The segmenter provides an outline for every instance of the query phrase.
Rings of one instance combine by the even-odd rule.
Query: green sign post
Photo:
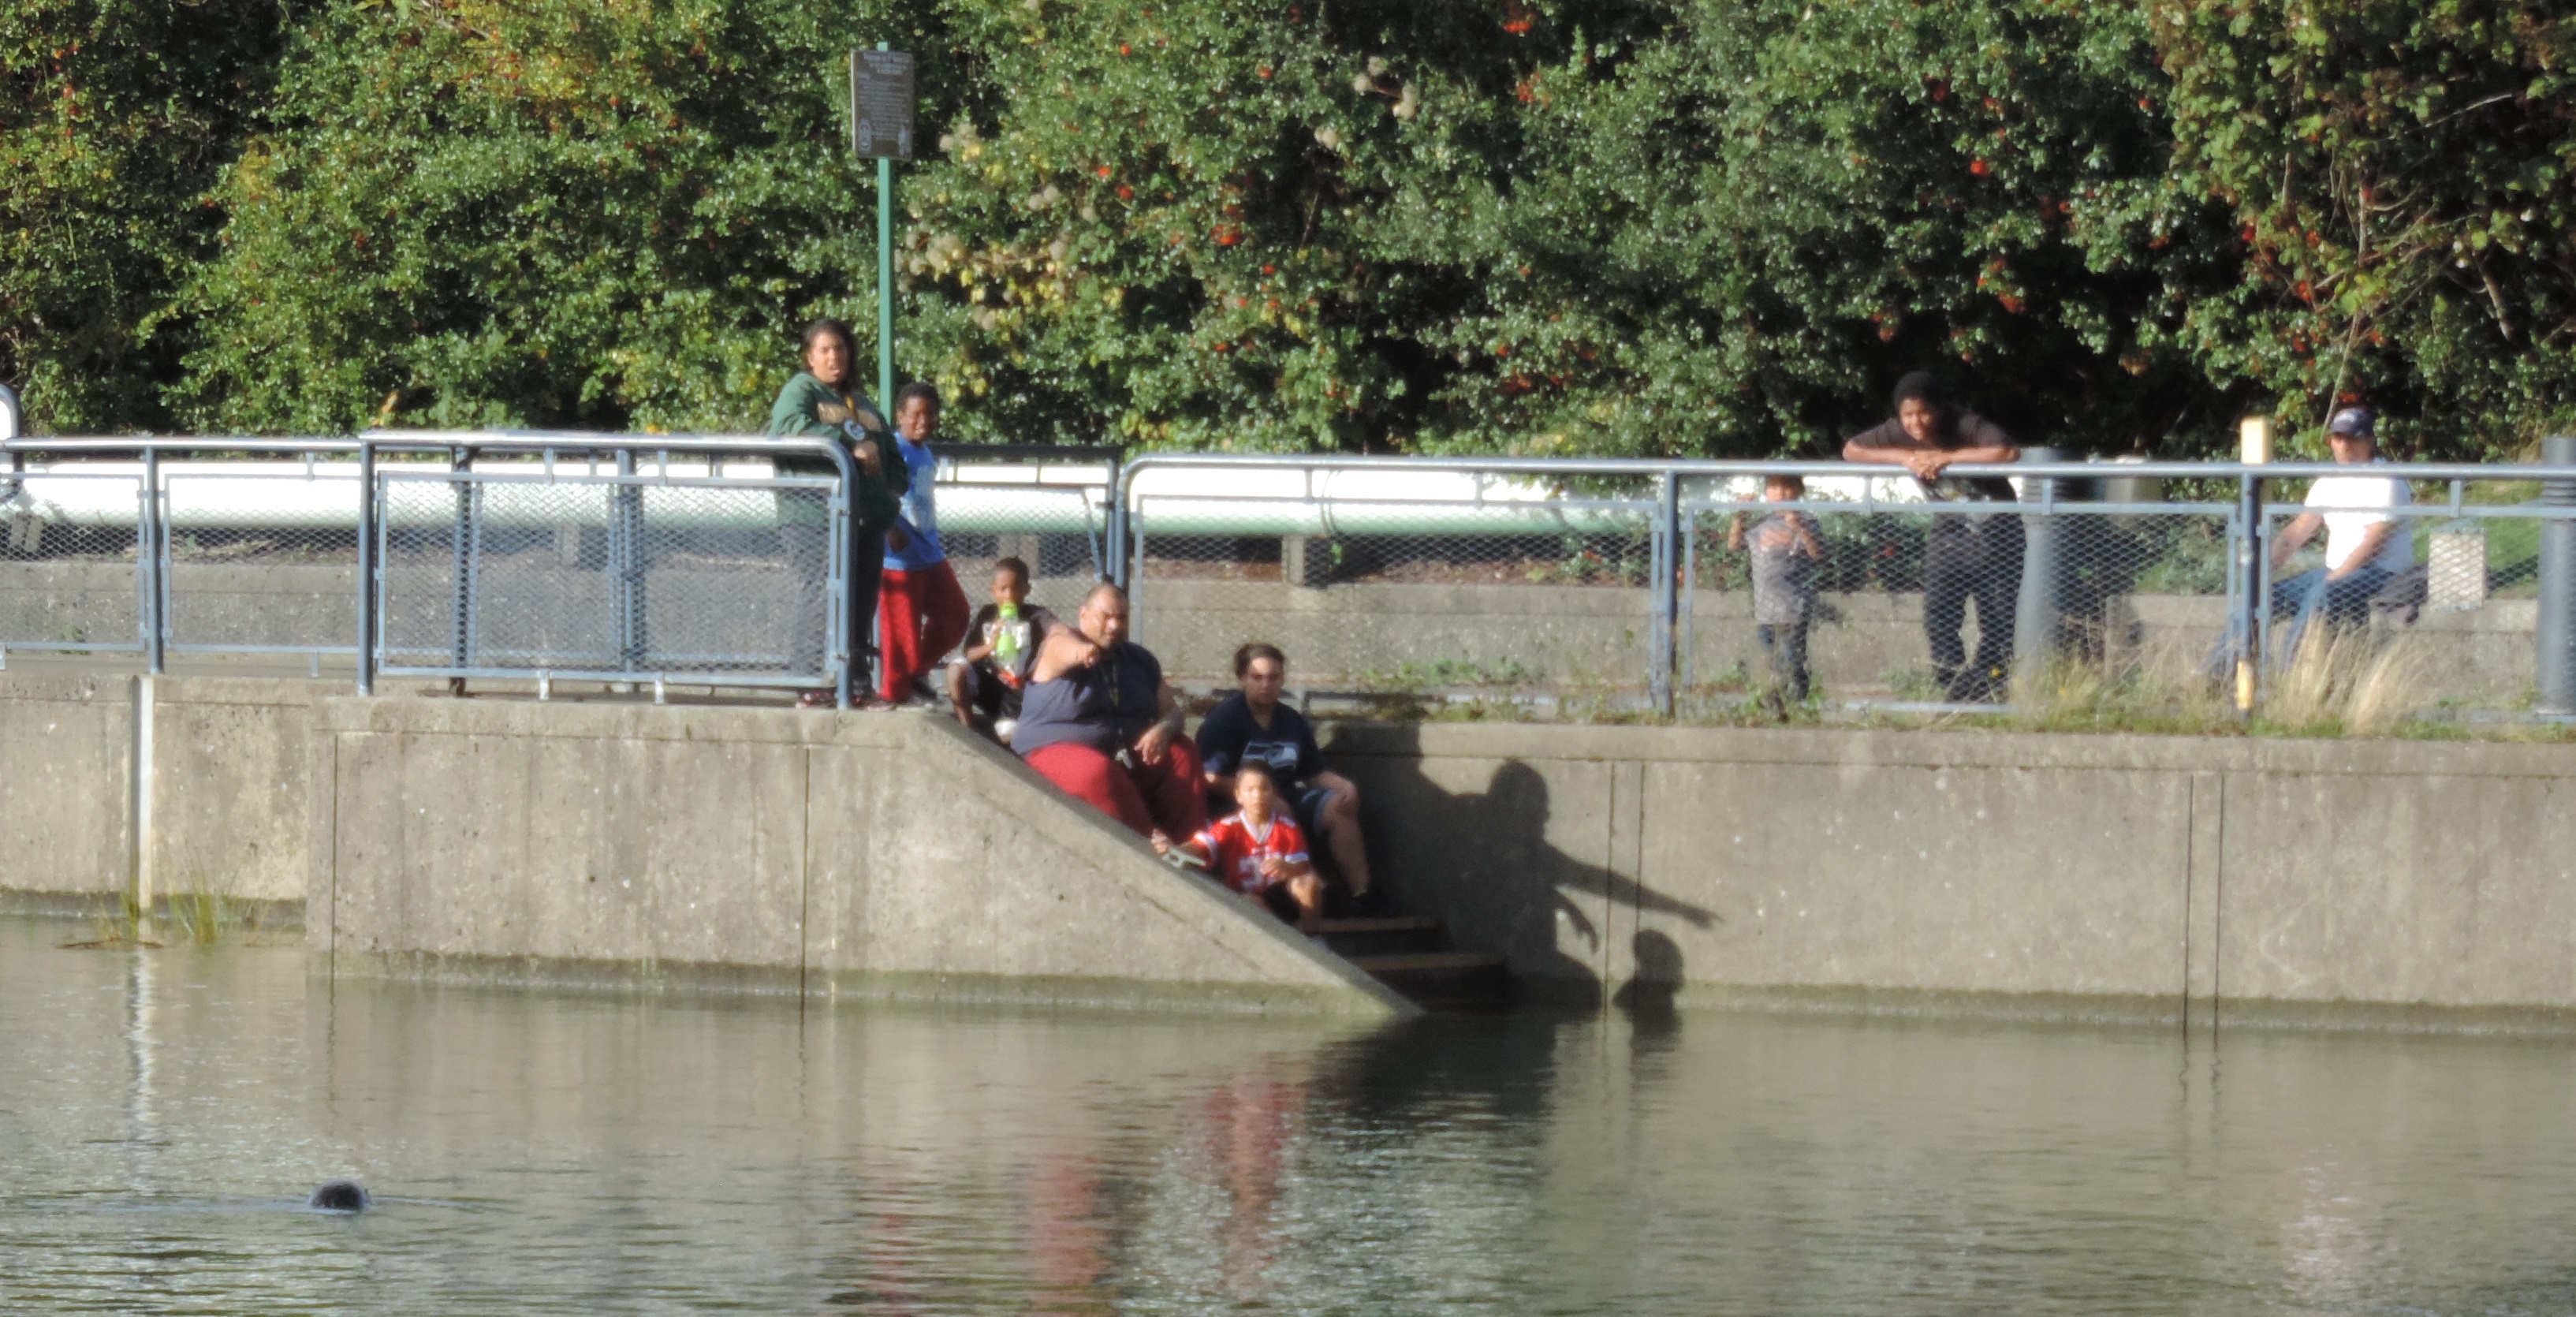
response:
[[[876,400],[890,418],[894,385],[893,162],[912,159],[915,101],[914,63],[911,54],[892,51],[882,43],[874,50],[853,49],[850,58],[850,130],[853,155],[877,160],[878,255],[877,270],[879,389]]]

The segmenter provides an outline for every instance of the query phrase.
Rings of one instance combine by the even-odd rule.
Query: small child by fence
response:
[[[1816,520],[1804,511],[1776,510],[1748,522],[1748,513],[1738,512],[1730,523],[1727,545],[1729,552],[1750,552],[1757,637],[1769,660],[1773,693],[1791,702],[1803,702],[1810,692],[1807,653],[1808,628],[1815,600],[1817,574],[1825,555]],[[1801,476],[1774,475],[1764,478],[1764,501],[1778,503],[1799,501],[1805,493]]]

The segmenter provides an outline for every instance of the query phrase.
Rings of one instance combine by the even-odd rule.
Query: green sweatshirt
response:
[[[801,369],[782,389],[772,409],[765,433],[778,437],[801,436],[825,438],[849,447],[850,441],[841,424],[854,419],[873,436],[888,436],[876,441],[880,461],[878,474],[872,475],[862,466],[857,467],[857,486],[851,491],[853,512],[861,535],[879,534],[897,523],[910,474],[897,452],[881,414],[863,397],[833,388]],[[780,475],[832,477],[839,468],[827,457],[780,458],[775,464]],[[824,525],[825,515],[818,503],[809,499],[782,500],[780,524]]]

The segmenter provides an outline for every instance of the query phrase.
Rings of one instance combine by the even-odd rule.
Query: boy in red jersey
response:
[[[1268,764],[1248,759],[1238,768],[1234,797],[1240,812],[1212,824],[1197,840],[1210,858],[1210,874],[1229,888],[1262,902],[1281,918],[1294,921],[1310,938],[1319,937],[1323,884],[1307,854],[1305,838],[1293,819],[1286,815]]]

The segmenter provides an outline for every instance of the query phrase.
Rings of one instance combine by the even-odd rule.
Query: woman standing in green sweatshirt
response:
[[[847,328],[827,317],[810,323],[802,333],[803,368],[787,382],[775,402],[767,426],[768,435],[820,437],[848,447],[859,477],[851,493],[852,531],[844,565],[844,616],[854,619],[853,699],[863,706],[874,701],[874,685],[863,658],[870,653],[869,630],[877,616],[880,573],[889,538],[901,549],[899,516],[909,477],[904,462],[889,459],[888,428],[879,411],[855,390],[855,348]],[[823,586],[828,577],[830,533],[826,504],[820,499],[798,496],[779,499],[779,538],[798,578],[789,661],[797,671],[821,672],[828,611]],[[837,476],[838,466],[825,457],[780,459],[775,465],[780,475]],[[800,697],[800,707],[830,707],[835,692],[820,689]]]

